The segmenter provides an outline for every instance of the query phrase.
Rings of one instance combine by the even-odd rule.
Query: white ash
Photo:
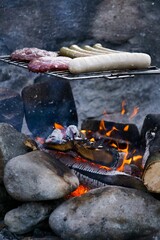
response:
[[[73,140],[79,138],[80,138],[80,133],[78,129],[75,125],[69,125],[66,130],[66,139]]]
[[[68,140],[76,140],[81,139],[80,133],[78,129],[75,125],[70,125],[65,129],[66,128],[62,129],[54,129],[52,133],[49,135],[45,141],[47,143],[53,143],[60,144],[64,143]]]
[[[46,143],[53,142],[54,143],[61,144],[67,141],[64,139],[64,135],[60,129],[54,129],[52,133],[49,135],[45,141]]]

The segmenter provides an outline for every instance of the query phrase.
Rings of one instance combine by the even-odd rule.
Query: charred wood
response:
[[[85,185],[90,188],[101,187],[99,186],[110,185],[114,185],[137,189],[141,190],[146,191],[146,189],[141,179],[137,177],[124,173],[116,171],[115,172],[115,168],[106,169],[101,166],[97,164],[93,164],[85,159],[78,157],[74,155],[76,153],[62,153],[54,151],[49,151],[50,154],[55,157],[64,164],[68,166],[70,168],[74,170],[79,179],[80,183]]]
[[[78,153],[84,158],[89,160],[95,163],[110,167],[115,167],[117,164],[119,158],[118,151],[117,153],[116,149],[108,148],[103,147],[102,149],[98,148],[96,148],[88,147],[77,142],[76,144],[75,142],[75,148],[77,152]]]
[[[100,121],[98,120],[91,120],[89,119],[82,122],[81,130],[82,129],[90,130],[94,132],[98,131],[103,134],[104,133],[105,135],[106,131],[111,131],[114,126],[117,130],[118,131],[112,131],[110,137],[117,139],[119,139],[133,143],[135,145],[139,145],[140,139],[140,135],[137,126],[133,124],[129,124],[117,123],[108,121],[104,121],[104,129],[100,130]],[[125,128],[128,124],[128,128],[126,132],[125,129]]]
[[[58,144],[50,143],[45,143],[44,146],[45,147],[48,149],[62,151],[67,151],[72,150],[76,152],[82,156],[84,158],[94,163],[95,163],[110,167],[115,167],[117,164],[119,159],[119,155],[117,150],[113,148],[106,147],[102,145],[100,146],[103,148],[97,147],[96,146],[96,145],[86,142],[82,140],[83,141],[67,141],[66,143]]]
[[[145,119],[143,124],[141,132],[141,137],[144,144],[145,142],[145,138],[146,134],[149,130],[151,132],[155,132],[159,130],[160,130],[160,114],[148,114]]]

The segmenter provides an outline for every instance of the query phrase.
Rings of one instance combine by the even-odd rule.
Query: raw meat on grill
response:
[[[55,52],[44,50],[36,48],[22,48],[24,49],[19,49],[14,51],[10,56],[12,60],[21,61],[30,61],[36,58],[48,56],[56,57],[58,54]]]
[[[51,57],[45,56],[47,57],[41,57],[33,60],[29,62],[28,67],[29,70],[33,72],[44,72],[48,71],[63,70],[67,70],[69,65],[69,63],[72,59],[68,57]]]

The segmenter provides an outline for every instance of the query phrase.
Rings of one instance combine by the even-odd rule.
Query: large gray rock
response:
[[[3,123],[5,123],[4,122],[12,125],[16,130],[21,131],[23,120],[24,114],[23,103],[22,99],[20,95],[14,91],[10,90],[6,88],[0,88],[0,122]]]
[[[20,155],[24,154],[28,152],[28,148],[26,147],[24,143],[25,141],[28,137],[25,135],[19,132],[12,126],[6,123],[0,123],[0,181],[2,181],[4,168],[5,165],[10,159]]]
[[[159,219],[160,203],[147,193],[142,192],[138,190],[118,187],[112,186],[114,187],[106,187],[93,190],[79,197],[75,197],[65,202],[56,209],[54,210],[49,219],[50,226],[56,234],[62,237],[62,239],[69,240],[98,240],[96,239],[107,240],[137,239],[140,237],[144,237],[151,236],[158,232],[160,227]]]
[[[160,75],[153,74],[155,75],[141,76],[137,76],[134,78],[121,79],[107,80],[103,78],[84,81],[85,80],[71,82],[72,89],[76,105],[77,111],[79,118],[79,125],[84,119],[88,118],[99,119],[99,120],[103,119],[107,121],[112,121],[124,123],[133,123],[137,125],[139,129],[141,129],[145,116],[150,113],[159,113],[160,111],[159,105],[160,99],[160,89],[159,87]],[[122,102],[124,99],[126,102],[126,113],[121,116]],[[139,108],[138,109],[138,113],[132,119],[131,116],[135,107]]]
[[[48,154],[44,152],[37,150],[24,155],[18,156],[12,159],[6,164],[4,172],[4,183],[7,190],[10,195],[14,198],[18,200],[27,201],[33,201],[46,200],[57,199],[63,197],[68,194],[74,190],[78,187],[79,183],[78,179],[72,171],[57,160],[52,157]]]
[[[0,49],[2,54],[6,54],[18,48],[35,46],[41,48],[55,50],[59,49],[62,45],[68,45],[72,43],[77,43],[81,44],[88,43],[95,43],[97,40],[108,44],[112,47],[116,47],[117,43],[122,48],[126,48],[138,51],[146,51],[153,54],[151,55],[157,63],[160,63],[159,57],[159,44],[160,36],[158,24],[160,18],[159,13],[160,5],[159,1],[143,0],[139,2],[136,0],[126,1],[128,0],[104,0],[100,1],[96,0],[69,1],[62,0],[58,1],[28,0],[15,0],[17,1],[8,0],[4,1],[0,9],[0,21],[1,25],[0,32]]]
[[[92,34],[94,38],[98,41],[102,41],[107,42],[111,44],[115,44],[115,47],[132,51],[142,51],[151,54],[153,62],[152,64],[156,64],[159,65],[160,61],[159,57],[159,52],[160,48],[159,43],[160,35],[157,24],[160,20],[160,15],[158,14],[160,7],[160,1],[141,0],[143,1],[131,0],[132,1],[122,0],[118,1],[114,0],[104,0],[99,3],[97,9],[96,14],[93,20],[92,25]]]
[[[27,203],[23,204],[17,208],[13,209],[6,214],[4,220],[5,225],[8,227],[9,231],[13,232],[14,233],[21,234],[26,233],[32,230],[37,224],[41,222],[45,219],[49,217],[49,215],[54,208],[55,208],[55,204],[54,203],[34,202],[29,202],[31,203]]]

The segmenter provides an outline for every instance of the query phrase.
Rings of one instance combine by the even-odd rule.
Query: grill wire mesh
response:
[[[135,76],[136,75],[141,75],[156,74],[160,74],[160,69],[154,66],[151,66],[151,67],[147,69],[137,70],[120,71],[116,70],[111,72],[112,71],[107,71],[95,72],[80,74],[73,74],[68,71],[59,71],[49,72],[45,72],[45,74],[62,78],[68,80],[84,80],[100,78],[105,78],[109,80],[126,78],[130,78]],[[0,61],[10,64],[27,69],[28,69],[28,63],[19,61],[11,60],[9,55],[4,55],[6,56],[0,56]]]

